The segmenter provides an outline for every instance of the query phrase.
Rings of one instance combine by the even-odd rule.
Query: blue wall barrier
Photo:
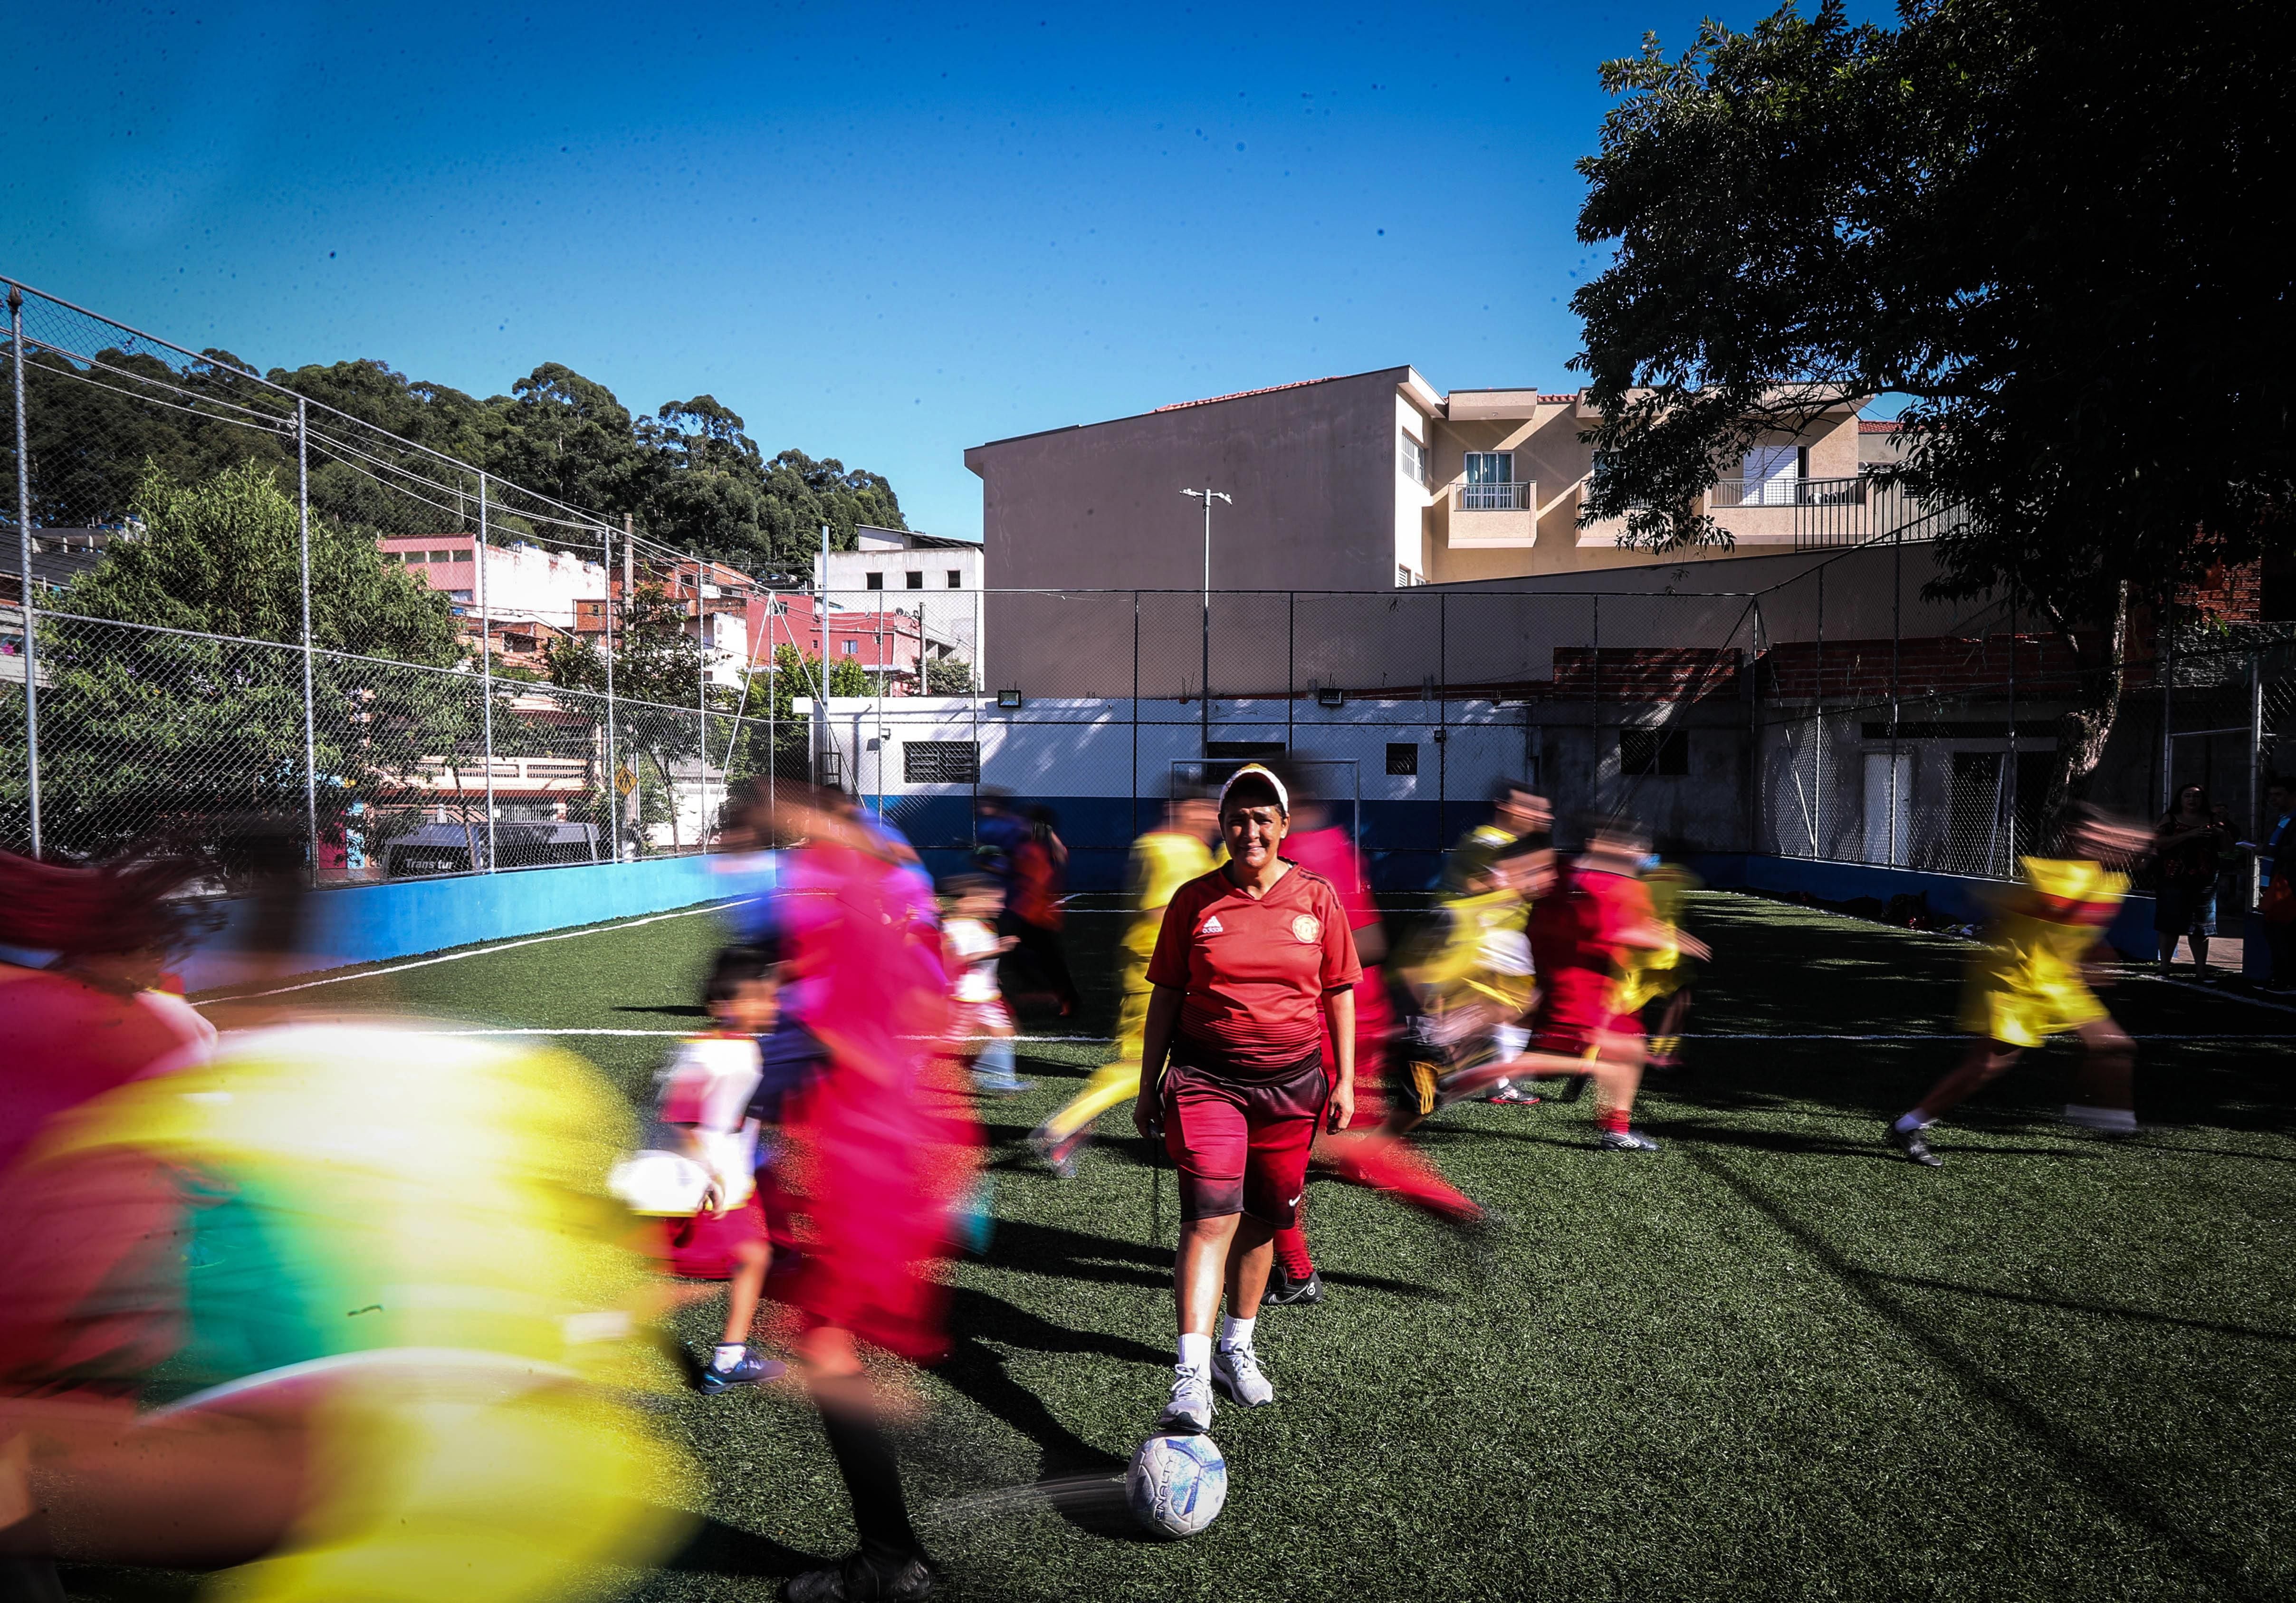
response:
[[[1716,889],[1742,889],[1787,894],[1803,892],[1821,900],[1839,902],[1870,897],[1885,905],[1898,894],[1924,894],[1931,912],[1956,922],[1982,925],[1991,917],[2001,896],[2012,887],[2000,881],[1894,867],[1758,855],[1715,853],[1690,855],[1685,862]],[[2149,959],[2158,955],[2152,927],[2154,902],[2151,896],[2133,895],[2127,899],[2106,933],[2109,942],[2125,956]]]
[[[711,870],[714,859],[697,855],[612,864],[570,866],[330,889],[311,895],[299,952],[280,973],[306,974],[383,961],[694,905],[726,894]],[[229,982],[236,973],[232,955],[254,914],[253,903],[236,899],[224,904],[225,924],[179,966],[187,989],[194,993]]]

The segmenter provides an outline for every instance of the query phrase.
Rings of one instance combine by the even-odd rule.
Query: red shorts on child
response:
[[[746,1202],[717,1216],[705,1210],[689,1219],[663,1219],[663,1251],[671,1272],[683,1278],[718,1280],[729,1279],[735,1270],[734,1251],[746,1241],[763,1243],[768,1240],[767,1218],[759,1196],[754,1193]]]

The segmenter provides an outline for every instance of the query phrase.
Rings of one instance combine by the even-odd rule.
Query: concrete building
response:
[[[552,551],[526,542],[487,546],[486,602],[489,613],[496,619],[525,618],[565,629],[574,627],[577,602],[607,596],[607,572],[603,565],[566,551]],[[477,604],[479,588],[475,535],[466,532],[382,538],[377,541],[386,562],[404,564],[419,573],[431,589],[444,593],[459,607]]]
[[[984,564],[982,547],[976,542],[864,525],[857,527],[856,549],[827,553],[826,566],[817,555],[814,563],[816,584],[828,595],[833,609],[876,613],[890,606],[906,615],[921,636],[921,655],[979,662]]]
[[[984,552],[990,588],[1196,588],[1202,581],[1201,508],[1180,492],[1209,486],[1234,497],[1215,509],[1210,585],[1213,589],[1362,589],[1534,577],[1663,562],[1670,566],[1724,553],[1675,554],[1662,559],[1620,545],[1618,522],[1579,527],[1580,498],[1595,459],[1579,435],[1596,421],[1583,395],[1522,389],[1437,391],[1412,367],[1403,366],[1166,406],[1143,415],[990,442],[967,450],[964,462],[984,481]],[[1871,525],[1855,398],[1846,398],[1799,434],[1765,439],[1708,496],[1709,508],[1742,552],[1855,542]]]

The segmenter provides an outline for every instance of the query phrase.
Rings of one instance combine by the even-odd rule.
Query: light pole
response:
[[[1208,486],[1202,489],[1186,489],[1180,493],[1201,500],[1203,507],[1203,539],[1201,620],[1201,677],[1200,681],[1201,722],[1200,745],[1206,759],[1209,753],[1209,589],[1211,532],[1212,502],[1216,500],[1232,505],[1232,496],[1211,489]]]

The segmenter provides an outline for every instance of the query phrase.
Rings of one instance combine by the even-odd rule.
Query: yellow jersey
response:
[[[1972,964],[1961,1018],[1962,1028],[2013,1046],[2029,1047],[2108,1015],[2087,984],[2082,966],[2114,917],[2130,886],[2127,876],[2087,859],[2021,859],[2025,878],[1996,920],[1984,951]]]
[[[1135,842],[1128,866],[1128,892],[1138,915],[1128,926],[1121,942],[1128,958],[1143,966],[1152,956],[1162,925],[1163,912],[1180,886],[1209,872],[1217,865],[1213,853],[1200,838],[1183,833],[1159,829],[1144,834]]]

